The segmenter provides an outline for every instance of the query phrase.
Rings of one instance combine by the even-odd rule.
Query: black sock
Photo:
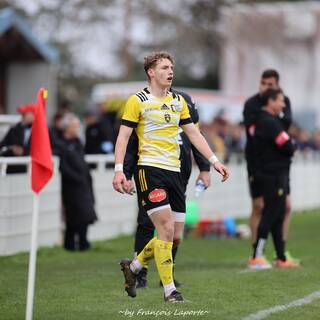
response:
[[[142,225],[138,225],[137,228],[135,236],[135,240],[134,249],[137,254],[139,254],[144,248],[149,241],[153,238],[154,230],[154,229],[146,227],[147,226]]]
[[[141,279],[142,278],[146,278],[148,273],[148,268],[143,267],[138,274],[137,277]]]
[[[276,254],[278,259],[284,261],[286,260],[285,253],[285,242],[280,238],[276,236],[273,236],[274,246],[275,246]]]
[[[178,246],[174,247],[172,249],[172,254],[173,262],[175,262],[176,255],[178,250]]]
[[[282,240],[283,241],[279,241],[279,243],[277,245],[278,249],[276,248],[277,255],[278,259],[283,260],[281,261],[286,261],[285,250],[285,245],[284,247],[285,242]]]
[[[276,251],[277,259],[284,261],[286,260],[284,248],[285,248],[285,241],[283,240],[282,231],[282,224],[279,224],[279,223],[273,228],[272,233],[272,235],[275,249]]]

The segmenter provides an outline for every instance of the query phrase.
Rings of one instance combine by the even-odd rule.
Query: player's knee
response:
[[[174,225],[173,221],[169,220],[170,221],[167,221],[161,225],[162,236],[164,236],[167,241],[172,241],[174,233]]]

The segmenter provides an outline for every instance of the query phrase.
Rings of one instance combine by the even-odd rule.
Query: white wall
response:
[[[0,177],[0,255],[12,254],[21,251],[28,251],[30,244],[31,221],[32,213],[33,195],[31,191],[30,179],[27,174],[12,174],[6,176]],[[60,210],[60,179],[59,175],[55,175],[46,187],[41,194],[39,224],[39,245],[44,246],[58,244],[60,243],[61,235],[60,231],[61,227]]]
[[[4,255],[13,254],[22,251],[28,251],[30,246],[31,224],[33,197],[30,185],[30,179],[28,174],[12,174],[0,177],[0,255]],[[117,194],[112,188],[111,182],[113,177],[113,170],[93,172],[94,187],[96,202],[96,208],[99,221],[89,228],[89,240],[96,240],[107,239],[124,234],[130,234],[134,231],[137,213],[137,201],[135,196]],[[39,246],[46,246],[61,245],[62,241],[62,232],[64,225],[62,221],[60,189],[60,176],[58,172],[40,194],[40,199]]]
[[[55,67],[46,63],[14,63],[9,65],[7,72],[7,91],[6,95],[7,99],[7,113],[15,114],[18,106],[30,103],[31,102],[36,102],[37,94],[38,90],[42,87],[48,88],[49,94],[47,108],[47,115],[48,119],[51,119],[57,108],[56,103],[57,103],[56,99],[57,81],[56,83],[57,73]]]
[[[131,234],[134,230],[136,222],[137,212],[137,203],[136,196],[123,195],[114,191],[111,184],[114,173],[112,169],[107,171],[101,172],[97,171],[93,172],[94,189],[96,201],[95,205],[99,221],[89,228],[89,239],[91,240],[108,239],[123,234]]]
[[[29,250],[32,204],[32,194],[30,190],[30,182],[27,174],[17,174],[0,177],[0,255],[6,255]],[[94,187],[96,198],[96,207],[99,221],[89,228],[89,239],[94,240],[111,238],[123,234],[132,234],[136,226],[137,205],[136,196],[117,194],[112,188],[113,170],[103,171],[93,171]],[[231,176],[229,181],[221,183],[217,172],[212,172],[212,187],[206,191],[200,201],[201,217],[214,218],[224,214],[236,217],[248,217],[250,210],[250,202],[245,165],[235,165],[230,165]],[[295,162],[292,167],[291,184],[293,206],[294,210],[320,208],[320,164],[319,160],[304,162],[300,160]],[[60,209],[60,181],[59,174],[55,176],[41,194],[40,206],[39,245],[43,246],[60,245],[62,239],[61,234],[62,227]],[[193,197],[194,183],[198,170],[194,167],[188,190],[189,199]]]

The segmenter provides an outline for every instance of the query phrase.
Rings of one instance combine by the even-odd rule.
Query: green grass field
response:
[[[138,291],[138,295],[135,299],[129,298],[123,290],[123,280],[118,264],[121,258],[131,256],[133,237],[122,237],[109,241],[95,242],[90,252],[80,253],[69,253],[60,248],[44,248],[39,250],[38,255],[36,293],[34,312],[34,319],[56,320],[61,319],[75,320],[88,319],[184,319],[241,319],[252,313],[279,305],[286,304],[320,290],[320,257],[319,253],[320,235],[320,211],[313,211],[293,215],[288,247],[293,255],[302,259],[304,267],[294,270],[282,270],[276,269],[252,272],[245,272],[247,259],[251,252],[251,247],[248,240],[235,240],[186,239],[180,249],[176,267],[176,277],[185,285],[181,290],[188,302],[181,304],[167,304],[163,302],[163,291],[158,285],[158,278],[153,262],[150,269],[149,289]],[[19,254],[8,257],[0,257],[0,320],[24,319],[27,281],[28,254]],[[320,319],[320,299],[315,299],[312,303],[273,314],[266,319],[304,319],[309,320]],[[274,252],[270,240],[266,254],[270,258]],[[202,314],[188,316],[188,312],[195,312],[201,310]],[[162,316],[156,314],[146,315],[150,311],[162,312]]]

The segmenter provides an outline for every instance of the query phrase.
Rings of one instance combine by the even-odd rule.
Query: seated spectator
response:
[[[61,144],[59,153],[60,159],[60,168],[62,184],[62,200],[64,209],[66,225],[64,244],[64,248],[71,251],[78,250],[82,251],[90,248],[90,244],[87,238],[87,233],[88,225],[94,223],[97,219],[94,207],[94,198],[92,184],[92,180],[87,163],[85,162],[83,145],[79,139],[80,131],[80,120],[73,114],[68,114],[62,119],[63,141]]]
[[[22,120],[14,126],[10,128],[8,132],[0,143],[0,156],[10,157],[23,156],[28,156],[30,153],[30,146],[31,130],[32,124],[34,120],[34,110],[35,106],[31,104],[19,107],[18,110],[22,116]],[[26,165],[9,165],[6,173],[23,173],[27,171]]]

